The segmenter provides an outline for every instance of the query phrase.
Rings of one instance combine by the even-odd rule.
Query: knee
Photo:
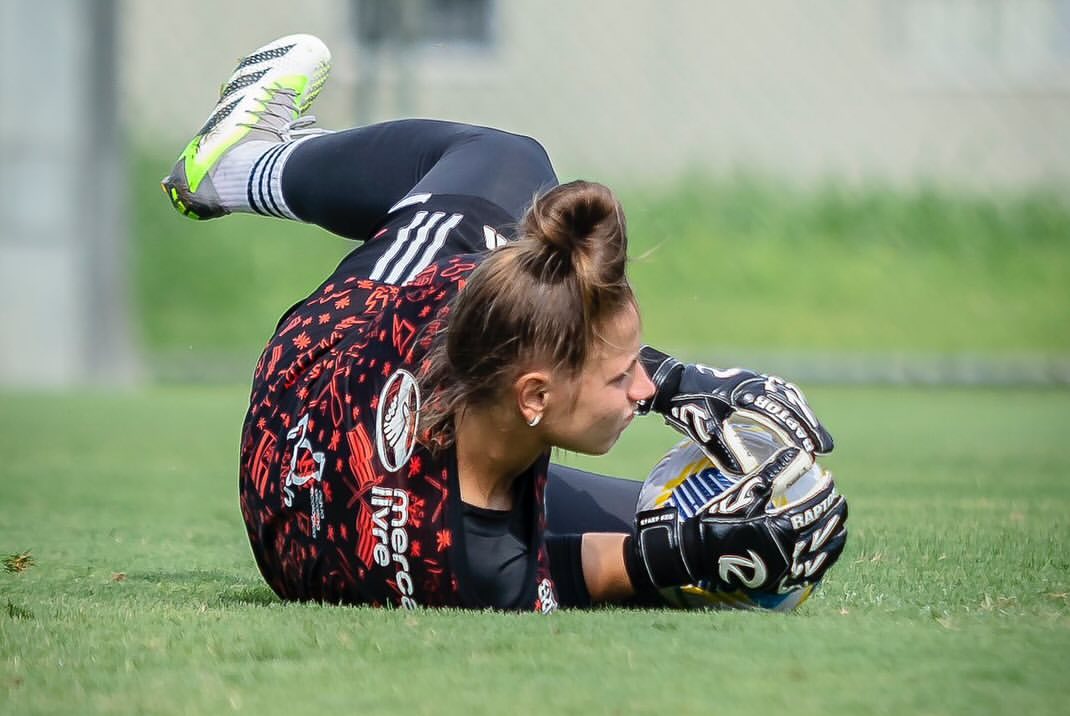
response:
[[[555,178],[553,167],[547,152],[541,143],[532,137],[489,128],[479,128],[481,132],[480,141],[486,142],[488,149],[492,151],[497,161],[505,165],[523,167],[536,174],[543,175],[548,178]]]
[[[548,153],[541,143],[530,136],[513,134],[511,135],[514,149],[518,154],[518,160],[545,174],[549,178],[554,178],[555,174]]]

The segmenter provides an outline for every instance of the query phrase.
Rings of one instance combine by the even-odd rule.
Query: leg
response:
[[[397,201],[412,193],[457,194],[483,198],[496,204],[518,219],[536,193],[558,183],[544,149],[530,138],[484,127],[427,120],[404,120],[336,133],[308,129],[313,118],[304,116],[326,80],[330,65],[330,52],[316,37],[294,34],[269,43],[242,59],[224,87],[209,119],[190,142],[161,186],[177,210],[193,219],[211,219],[237,211],[311,222],[350,238],[363,239]]]
[[[547,519],[547,545],[550,557],[551,573],[557,585],[563,606],[586,607],[592,605],[582,567],[582,534],[595,532],[632,533],[634,516],[642,481],[604,476],[551,463],[546,487],[545,504]],[[642,593],[621,603],[635,607],[664,607],[664,600],[656,593]]]
[[[480,197],[494,203],[519,219],[535,194],[558,183],[545,150],[531,138],[484,127],[431,120],[400,120],[315,137],[300,144],[288,159],[281,179],[285,202],[300,219],[349,238],[364,239],[395,203],[410,194],[455,194]]]
[[[298,34],[283,37],[256,50],[242,59],[231,76],[222,86],[219,99],[208,119],[182,152],[170,174],[161,180],[161,186],[175,208],[185,216],[199,220],[215,218],[237,211],[252,211],[287,218],[295,218],[281,201],[278,170],[297,144],[295,137],[310,132],[305,128],[313,120],[304,116],[326,81],[330,67],[330,53],[317,37]]]
[[[581,534],[587,532],[620,532],[631,533],[639,493],[643,482],[605,476],[551,463],[549,472],[545,498],[548,532],[552,534]]]

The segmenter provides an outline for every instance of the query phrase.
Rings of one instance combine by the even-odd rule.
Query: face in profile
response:
[[[603,325],[580,374],[572,376],[555,376],[553,387],[554,400],[548,404],[545,419],[545,434],[550,444],[568,450],[588,454],[603,454],[609,450],[632,420],[637,402],[653,395],[654,387],[638,360],[641,343],[641,325],[637,308],[631,302]]]

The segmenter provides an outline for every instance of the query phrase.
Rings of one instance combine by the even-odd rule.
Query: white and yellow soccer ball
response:
[[[684,440],[677,444],[656,464],[642,486],[638,500],[637,511],[674,505],[681,519],[687,519],[700,511],[743,477],[724,471],[692,441]],[[809,598],[818,584],[814,584],[785,593],[767,592],[745,589],[730,592],[713,590],[705,581],[696,584],[662,589],[661,595],[671,607],[686,609],[749,609],[785,612],[793,610]],[[764,425],[744,417],[732,416],[727,427],[732,433],[737,452],[745,449],[750,464],[760,464],[787,445]],[[777,479],[772,486],[772,503],[779,507],[804,499],[820,490],[827,482],[829,474],[815,462],[802,472],[788,473]]]

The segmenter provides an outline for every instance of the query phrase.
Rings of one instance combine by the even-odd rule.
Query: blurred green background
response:
[[[984,196],[934,187],[844,186],[831,182],[801,189],[771,178],[696,176],[664,186],[620,188],[631,235],[631,276],[643,305],[646,339],[684,355],[721,365],[749,358],[820,382],[857,381],[857,364],[872,364],[873,380],[911,380],[892,370],[891,355],[931,364],[933,379],[1007,382],[1066,381],[1065,359],[1070,352],[1070,207],[1054,190]],[[354,244],[311,226],[238,215],[197,225],[175,214],[155,183],[172,157],[141,152],[135,165],[134,232],[137,319],[146,351],[160,378],[231,376],[241,363],[251,366],[281,312],[311,291]],[[939,369],[942,355],[962,358],[965,375]],[[982,367],[1024,361],[1024,372],[1017,376]]]

